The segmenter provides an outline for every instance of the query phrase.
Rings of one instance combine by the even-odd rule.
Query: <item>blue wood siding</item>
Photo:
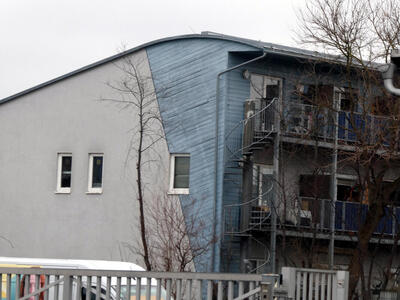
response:
[[[256,51],[257,49],[237,43],[210,39],[198,39],[194,38],[163,43],[149,47],[147,51],[168,145],[170,153],[190,153],[191,157],[190,170],[190,197],[180,197],[183,206],[190,198],[195,199],[199,211],[204,221],[209,224],[208,229],[211,235],[212,229],[212,219],[214,207],[214,168],[216,79],[217,74],[228,67],[228,51]],[[217,205],[217,237],[221,240],[222,236],[221,225],[222,209],[223,203],[222,196],[223,192],[225,119],[224,107],[227,100],[227,75],[221,78],[219,104],[220,111],[219,120],[219,147]],[[220,270],[220,244],[216,246],[215,261],[215,271]],[[200,271],[206,271],[198,261],[196,268]],[[237,107],[241,107],[244,99],[242,97]],[[210,261],[211,250],[205,260]],[[240,112],[234,115],[241,119]]]

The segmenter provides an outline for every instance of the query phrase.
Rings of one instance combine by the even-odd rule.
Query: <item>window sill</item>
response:
[[[56,191],[53,193],[58,194],[71,194],[71,191]]]
[[[87,195],[94,194],[98,195],[104,193],[101,191],[87,191],[86,193]]]
[[[173,189],[175,190],[170,190],[166,193],[169,195],[179,195],[181,194],[186,195],[190,194],[189,189]]]

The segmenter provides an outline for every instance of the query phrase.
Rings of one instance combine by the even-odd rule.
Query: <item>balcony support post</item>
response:
[[[280,187],[279,183],[280,153],[280,143],[281,123],[280,125],[281,101],[282,97],[279,97],[279,100],[275,104],[275,120],[276,135],[274,140],[273,167],[273,176],[274,180],[273,185],[273,193],[271,209],[271,225],[270,254],[271,252],[270,261],[271,273],[276,273],[276,268],[275,264],[276,260],[276,240],[277,218],[277,205],[276,205],[279,201],[279,194]]]
[[[330,232],[329,255],[329,265],[330,269],[333,269],[334,263],[334,253],[335,231],[335,212],[337,196],[337,165],[338,129],[338,113],[340,106],[340,93],[335,92],[333,102],[334,110],[334,143],[332,151],[331,181],[330,192],[331,196],[330,217]]]

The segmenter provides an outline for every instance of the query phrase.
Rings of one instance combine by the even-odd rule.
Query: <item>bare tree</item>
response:
[[[392,194],[400,187],[400,176],[398,172],[391,182],[387,182],[389,168],[398,167],[399,155],[398,135],[400,126],[399,121],[399,101],[387,94],[383,87],[376,63],[387,62],[390,51],[399,46],[400,20],[400,7],[398,1],[390,0],[384,2],[371,0],[315,0],[307,2],[307,7],[299,12],[300,29],[298,33],[301,42],[322,48],[328,53],[336,56],[328,56],[320,62],[335,62],[335,73],[341,79],[336,84],[346,88],[348,102],[345,109],[332,102],[321,101],[321,96],[312,100],[315,106],[329,110],[336,115],[344,109],[348,111],[345,116],[348,127],[340,129],[351,131],[355,137],[352,151],[338,150],[338,165],[350,166],[357,175],[357,183],[360,195],[357,201],[368,204],[365,218],[362,222],[361,211],[359,216],[360,222],[357,245],[353,252],[349,268],[350,274],[350,295],[355,295],[358,284],[360,284],[363,298],[370,299],[371,295],[370,279],[366,278],[372,272],[364,270],[364,263],[369,256],[369,242],[381,219],[387,212],[387,206],[393,206]],[[380,117],[374,117],[374,124],[371,124],[371,113]],[[372,131],[366,130],[367,125],[372,125]],[[336,126],[340,128],[340,124],[336,121]]]
[[[201,208],[195,200],[191,199],[181,208],[179,198],[167,196],[165,198],[157,199],[149,209],[148,213],[149,219],[148,235],[150,244],[150,255],[154,270],[173,272],[182,272],[195,271],[194,263],[202,264],[201,258],[209,249],[211,245],[215,242],[215,238],[209,235],[206,226],[205,220],[201,218],[199,213]]]
[[[158,153],[155,152],[155,145],[163,139],[162,127],[156,101],[156,96],[151,77],[146,70],[147,61],[142,58],[134,56],[124,56],[122,60],[114,64],[121,72],[122,78],[106,84],[119,96],[112,98],[102,98],[102,100],[115,102],[123,109],[131,110],[133,112],[132,119],[135,125],[130,130],[131,134],[131,138],[126,159],[126,165],[133,159],[135,161],[136,175],[136,180],[135,189],[137,193],[136,198],[139,205],[139,222],[141,242],[143,251],[141,253],[147,271],[152,269],[147,231],[147,227],[145,214],[146,198],[146,186],[145,177],[150,175],[145,173],[145,165],[157,162]],[[148,198],[148,203],[152,200]]]

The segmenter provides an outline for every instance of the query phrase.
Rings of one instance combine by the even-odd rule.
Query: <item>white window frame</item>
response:
[[[181,153],[177,153],[175,154],[171,154],[170,157],[170,181],[168,194],[189,194],[189,188],[174,188],[174,181],[175,175],[174,177],[175,171],[175,158],[178,157],[189,157],[190,159],[190,154],[184,153],[186,154]],[[190,169],[189,171],[189,186],[190,184]]]
[[[57,164],[57,176],[56,193],[64,194],[68,194],[71,193],[72,179],[72,153],[58,153]],[[65,157],[71,157],[71,186],[69,187],[61,187],[62,167],[62,158]]]
[[[89,153],[89,157],[88,176],[88,189],[87,194],[100,194],[103,192],[104,180],[104,153]],[[103,158],[102,163],[102,177],[101,187],[92,187],[93,173],[93,158],[99,156]]]

